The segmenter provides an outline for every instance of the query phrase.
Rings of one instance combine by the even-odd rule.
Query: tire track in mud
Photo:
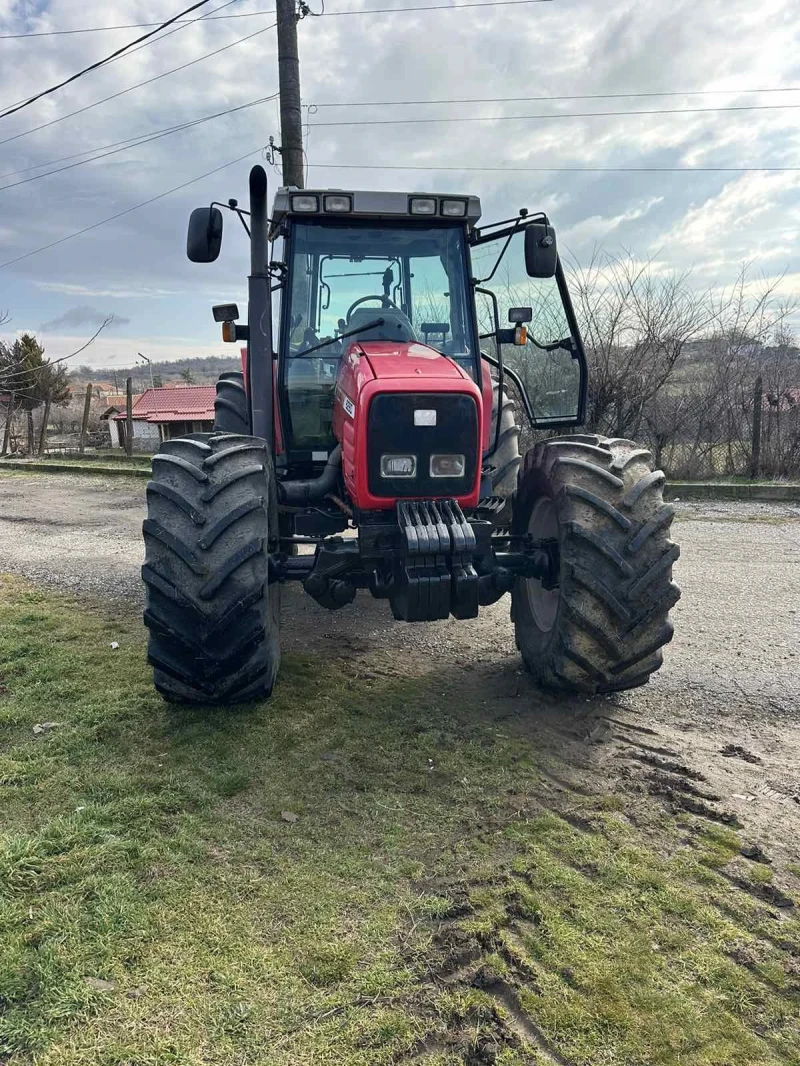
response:
[[[524,938],[526,929],[535,930],[536,919],[514,888],[519,882],[534,890],[536,884],[522,872],[505,867],[487,883],[449,886],[455,903],[433,932],[428,979],[431,985],[479,989],[493,1007],[479,1025],[481,1035],[475,1043],[476,1019],[466,1018],[445,1035],[433,1031],[397,1061],[401,1063],[421,1063],[438,1052],[458,1055],[465,1066],[494,1063],[500,1048],[529,1049],[539,1062],[552,1066],[571,1066],[570,1061],[545,1035],[524,1007],[520,993],[542,994],[536,967],[525,957]],[[604,715],[602,705],[555,722],[547,711],[534,726],[546,764],[536,767],[542,785],[528,794],[528,814],[547,810],[580,833],[602,833],[602,825],[593,823],[586,801],[616,792],[626,800],[620,813],[627,818],[631,802],[663,806],[673,815],[690,815],[689,831],[698,833],[704,824],[744,828],[736,813],[725,809],[723,794],[710,788],[708,777],[657,729]],[[746,948],[733,947],[722,953],[768,991],[795,1005],[800,994],[800,966],[795,966],[798,945],[785,936],[764,934],[731,906],[725,916],[741,933],[744,943],[761,943],[767,951],[766,959],[751,958]],[[795,904],[791,897],[776,885],[754,882],[734,871],[713,867],[721,881],[750,900],[788,912]],[[470,892],[489,883],[495,890],[495,900],[504,899],[504,916],[492,924],[491,933],[467,934],[457,923],[468,917],[479,917],[481,912],[470,904]],[[592,882],[600,872],[597,867],[556,851],[553,856],[559,863]],[[780,966],[786,982],[761,970],[759,962]],[[570,976],[547,968],[547,972],[574,988]],[[501,958],[508,972],[497,973],[490,957]],[[782,1049],[766,1032],[762,1037],[777,1055]],[[580,812],[571,807],[570,798],[582,803]],[[750,848],[755,856],[764,856],[760,847]],[[611,767],[618,773],[616,780],[608,776]],[[439,883],[437,891],[447,891],[447,885]]]
[[[443,1033],[436,1031],[428,1033],[394,1060],[398,1064],[422,1063],[435,1054],[448,1053],[459,1056],[464,1066],[491,1066],[504,1049],[533,1052],[541,1066],[574,1066],[545,1035],[523,1006],[520,997],[520,988],[537,993],[536,972],[503,942],[503,935],[521,931],[521,923],[528,921],[519,914],[519,897],[511,895],[506,904],[505,915],[489,933],[468,933],[457,924],[463,917],[480,913],[462,895],[444,915],[431,921],[432,935],[431,948],[434,959],[428,970],[428,984],[434,987],[476,989],[483,993],[489,1004],[486,1012],[468,1011]],[[491,961],[491,955],[502,957],[511,977],[498,973]],[[454,895],[460,895],[463,889],[453,886]],[[509,885],[514,878],[504,875],[505,884]],[[446,886],[440,883],[437,890],[442,891]]]

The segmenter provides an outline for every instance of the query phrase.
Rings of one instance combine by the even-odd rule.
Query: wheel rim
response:
[[[553,629],[558,611],[560,596],[560,589],[546,590],[538,579],[530,578],[526,580],[526,592],[533,617],[540,630],[548,633]],[[541,497],[535,502],[528,525],[528,532],[536,539],[559,538],[559,527],[557,509],[553,500],[548,497]]]

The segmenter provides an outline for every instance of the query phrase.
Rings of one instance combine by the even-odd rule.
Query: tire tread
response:
[[[269,585],[267,550],[274,521],[275,485],[264,442],[238,433],[213,433],[168,441],[169,449],[154,458],[154,475],[148,491],[148,516],[143,525],[146,553],[142,574],[146,592],[145,624],[149,631],[148,660],[153,668],[155,688],[170,702],[217,704],[269,697],[280,662],[274,598],[278,587]],[[253,462],[253,453],[262,453],[263,462]]]
[[[558,511],[561,546],[561,597],[553,629],[548,631],[536,624],[524,579],[517,580],[512,595],[512,613],[518,646],[529,671],[545,686],[579,692],[613,692],[643,685],[663,661],[662,649],[674,636],[669,612],[681,595],[672,578],[672,567],[681,550],[668,537],[676,509],[662,500],[663,472],[650,470],[652,455],[629,440],[576,435],[539,442],[526,457],[519,493],[521,507],[513,531],[524,533],[536,499],[549,495]]]

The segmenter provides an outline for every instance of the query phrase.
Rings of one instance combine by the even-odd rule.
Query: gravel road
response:
[[[683,550],[675,573],[684,595],[674,612],[676,638],[668,648],[665,667],[645,689],[602,700],[567,701],[540,693],[520,670],[506,599],[486,610],[476,623],[450,621],[416,626],[393,623],[386,604],[362,594],[354,605],[335,614],[324,611],[294,586],[284,591],[282,639],[285,649],[321,652],[353,663],[354,679],[384,674],[456,669],[470,676],[470,691],[492,699],[514,699],[520,715],[529,707],[540,721],[550,725],[591,747],[591,761],[604,787],[630,789],[635,766],[651,757],[677,758],[681,765],[699,767],[720,820],[732,813],[774,853],[794,858],[800,846],[800,552],[800,506],[701,501],[680,503],[673,534]],[[139,605],[142,595],[139,571],[142,555],[143,482],[72,475],[0,475],[0,569],[95,599]],[[721,754],[727,744],[735,754]]]

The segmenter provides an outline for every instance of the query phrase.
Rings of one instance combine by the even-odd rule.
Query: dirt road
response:
[[[580,746],[584,754],[561,752],[566,760],[597,772],[600,786],[659,795],[672,809],[706,808],[712,821],[739,820],[773,856],[794,862],[800,849],[800,700],[800,508],[785,504],[679,503],[674,535],[683,550],[675,574],[684,594],[674,613],[676,637],[667,651],[665,668],[647,688],[610,699],[574,702],[541,693],[521,671],[506,600],[484,611],[476,623],[443,622],[411,627],[391,622],[386,604],[361,594],[355,605],[331,615],[295,587],[284,590],[282,637],[285,649],[318,652],[352,662],[355,684],[379,674],[432,673],[445,667],[463,670],[471,690],[491,699],[511,699],[518,715],[529,711],[532,728],[547,730]],[[0,475],[0,569],[71,591],[137,607],[142,594],[139,572],[142,555],[143,484],[66,475],[4,477]],[[665,777],[666,763],[673,764],[673,778]]]

